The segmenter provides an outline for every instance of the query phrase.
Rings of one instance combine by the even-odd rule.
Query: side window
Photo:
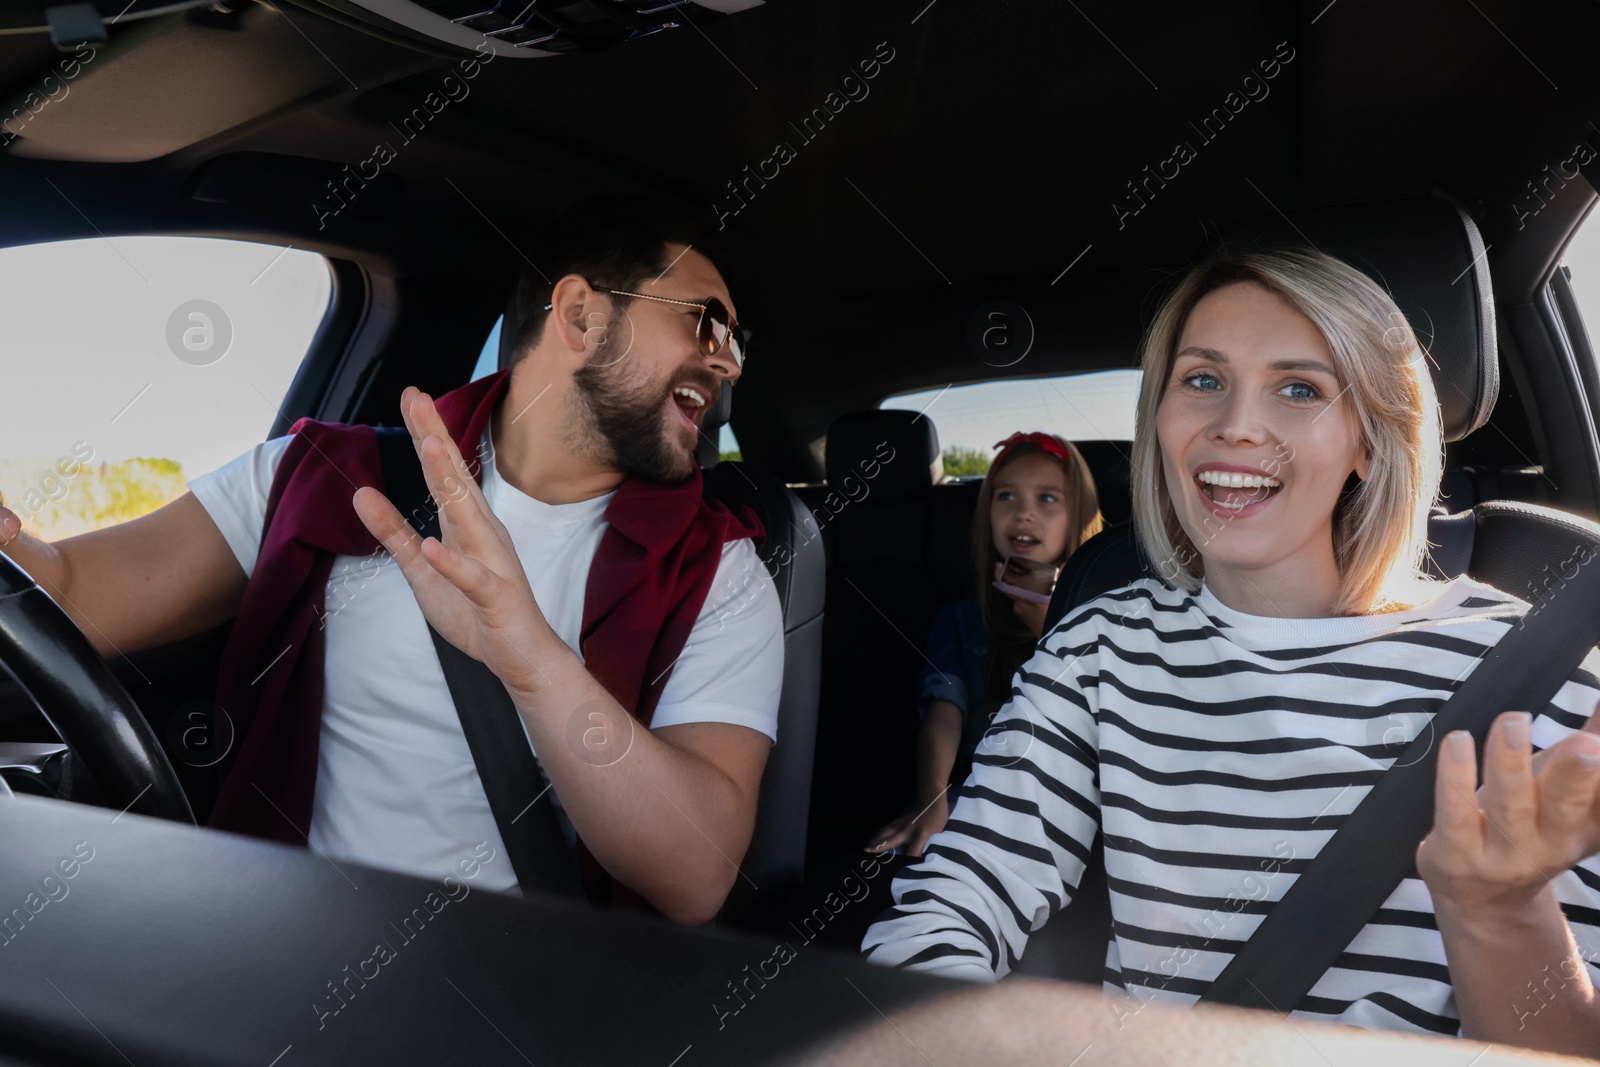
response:
[[[1574,234],[1563,255],[1563,263],[1569,270],[1572,290],[1592,344],[1600,343],[1600,218],[1592,214]]]
[[[718,445],[719,455],[719,460],[727,460],[738,461],[742,460],[742,451],[730,425],[724,424],[720,429]]]
[[[185,493],[188,479],[215,469],[265,438],[330,301],[331,276],[325,259],[310,252],[257,243],[189,237],[119,237],[69,241],[0,249],[0,287],[6,312],[5,362],[0,385],[0,495],[33,534],[53,540],[133,519]]]
[[[503,322],[503,315],[495,320],[495,322],[485,341],[468,381],[474,381],[498,370],[499,352]]]
[[[1141,372],[1130,368],[1064,376],[975,383],[903,394],[882,401],[879,408],[924,411],[937,427],[946,476],[954,477],[984,475],[994,454],[994,444],[1017,431],[1048,431],[1072,441],[1100,440],[1126,442],[1132,440]]]

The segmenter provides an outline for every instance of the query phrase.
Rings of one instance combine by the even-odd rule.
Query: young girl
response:
[[[1163,306],[1146,340],[1133,465],[1135,526],[1166,582],[1145,578],[1071,611],[1024,664],[943,830],[892,886],[896,905],[868,930],[863,947],[873,961],[990,982],[1006,974],[1044,921],[1071,899],[1097,830],[1103,834],[1115,932],[1106,952],[1106,990],[1187,1005],[1201,995],[1396,756],[1385,730],[1430,717],[1527,605],[1470,578],[1431,583],[1420,576],[1428,509],[1438,489],[1442,444],[1430,377],[1402,316],[1383,289],[1341,262],[1311,250],[1236,255],[1196,267]],[[1364,1026],[1449,1034],[1588,1055],[1600,1046],[1600,1012],[1593,986],[1600,936],[1600,736],[1594,735],[1600,653],[1593,653],[1545,708],[1499,716],[1484,748],[1484,786],[1479,794],[1471,736],[1459,731],[1441,739],[1435,825],[1417,853],[1420,877],[1406,878],[1292,1014]],[[1534,987],[1548,978],[1555,993],[1534,1000]]]
[[[946,793],[951,782],[965,779],[974,751],[994,713],[1007,696],[1012,675],[1031,654],[1041,634],[1051,592],[1067,556],[1103,526],[1093,479],[1081,454],[1072,443],[1050,433],[1015,433],[1001,443],[981,486],[973,523],[973,555],[980,598],[945,603],[931,627],[916,701],[921,718],[917,746],[917,791],[912,810],[888,824],[869,841],[865,851],[877,852],[904,846],[907,854],[919,857],[928,838],[943,828],[948,816]]]

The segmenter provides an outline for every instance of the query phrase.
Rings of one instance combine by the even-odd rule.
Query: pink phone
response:
[[[1031,603],[1048,605],[1052,599],[1051,594],[1040,593],[1013,585],[997,578],[993,584],[996,589],[1008,595]]]

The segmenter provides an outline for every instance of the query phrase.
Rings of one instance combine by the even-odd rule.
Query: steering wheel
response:
[[[54,600],[15,562],[0,553],[0,666],[19,684],[101,788],[108,806],[195,825],[195,817],[173,768],[133,698],[112,673],[104,659]]]

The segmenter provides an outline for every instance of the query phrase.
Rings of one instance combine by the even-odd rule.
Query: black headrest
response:
[[[1402,198],[1269,212],[1240,219],[1221,228],[1222,241],[1230,248],[1261,248],[1308,244],[1361,270],[1389,291],[1429,354],[1447,442],[1461,439],[1482,425],[1493,411],[1499,387],[1493,296],[1483,241],[1472,219],[1451,203],[1437,198]]]
[[[925,493],[944,476],[937,433],[929,417],[909,410],[888,409],[857,412],[841,416],[831,424],[827,435],[825,464],[827,481],[831,486],[844,487],[846,477],[870,483],[872,496],[880,501],[903,500]]]

